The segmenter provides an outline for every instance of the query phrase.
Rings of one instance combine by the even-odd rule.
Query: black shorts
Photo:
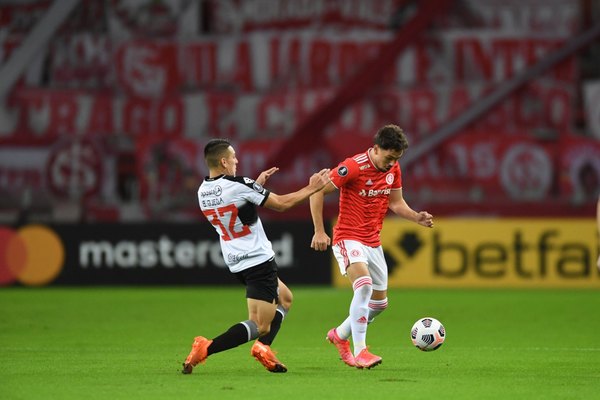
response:
[[[277,265],[274,259],[271,259],[265,262],[234,274],[246,287],[246,298],[261,300],[271,303],[275,302],[278,303],[278,293],[279,295],[278,284]]]

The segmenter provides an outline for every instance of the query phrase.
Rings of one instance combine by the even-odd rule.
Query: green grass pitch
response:
[[[289,369],[287,374],[270,374],[249,355],[250,343],[212,356],[191,375],[181,375],[180,368],[195,335],[214,337],[236,322],[247,319],[243,287],[219,288],[196,287],[172,288],[0,288],[0,399],[265,399],[432,398],[457,399],[571,399],[596,398],[600,392],[600,343],[596,337],[600,332],[600,293],[592,290],[391,290],[389,294],[390,307],[368,329],[368,342],[373,352],[383,357],[383,364],[369,371],[346,367],[338,358],[335,349],[324,340],[326,332],[345,317],[351,294],[345,289],[293,287],[295,303],[273,346]],[[447,340],[439,350],[429,353],[420,352],[410,343],[409,332],[413,322],[424,315],[441,319],[447,330]]]

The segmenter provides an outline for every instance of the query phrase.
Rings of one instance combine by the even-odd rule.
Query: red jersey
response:
[[[330,178],[332,182],[340,191],[338,220],[333,232],[333,245],[342,240],[355,240],[367,246],[376,247],[381,244],[380,235],[384,217],[387,213],[391,190],[396,190],[402,187],[400,164],[396,163],[388,172],[382,172],[375,167],[369,156],[369,150],[346,159],[330,172]]]

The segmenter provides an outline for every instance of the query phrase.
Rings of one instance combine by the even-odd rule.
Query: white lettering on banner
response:
[[[468,194],[475,196],[479,194],[496,198],[505,198],[523,200],[536,200],[548,195],[552,182],[552,178],[557,171],[556,164],[551,161],[557,144],[552,142],[540,144],[531,141],[527,136],[504,134],[500,129],[495,137],[490,137],[488,130],[472,131],[451,139],[441,148],[410,166],[407,172],[407,181],[414,192],[433,187],[440,191],[444,190],[450,197],[450,193],[466,196],[471,188],[475,192]],[[570,149],[572,145],[564,145],[561,154]]]
[[[132,136],[200,137],[209,132],[213,135],[235,138],[267,138],[291,133],[295,127],[308,113],[331,97],[332,91],[301,91],[261,95],[251,94],[241,95],[208,93],[204,96],[168,96],[155,101],[139,99],[89,95],[84,92],[29,90],[23,92],[19,99],[22,109],[14,117],[14,130],[1,131],[12,125],[0,125],[0,136],[7,138],[25,135],[39,139],[65,135],[90,135],[123,132]],[[370,135],[392,115],[407,131],[417,134],[430,131],[477,100],[490,87],[482,85],[439,85],[435,87],[419,86],[400,91],[393,89],[382,89],[377,95],[356,103],[349,107],[330,129],[338,134]],[[567,130],[572,120],[573,89],[559,83],[542,82],[532,84],[505,101],[474,126],[480,130],[526,130],[544,128]],[[540,105],[533,108],[529,104]]]
[[[15,190],[28,189],[40,189],[45,183],[46,164],[50,153],[49,149],[23,146],[13,147],[0,147],[0,188],[8,190],[13,194]]]
[[[580,23],[580,13],[581,5],[577,2],[558,0],[466,0],[463,6],[481,18],[486,26],[497,29],[502,28],[508,31],[517,30],[556,33],[571,33],[576,32]]]
[[[398,0],[312,0],[308,1],[300,0],[293,1],[285,0],[246,0],[241,2],[233,0],[211,0],[209,4],[212,11],[211,16],[216,32],[227,33],[279,27],[300,27],[319,23],[348,24],[355,28],[360,26],[375,27],[383,29],[388,27],[391,18],[398,6]]]
[[[206,240],[194,242],[187,240],[174,240],[165,235],[155,240],[145,240],[139,241],[123,240],[112,243],[106,240],[94,241],[84,241],[79,244],[79,264],[82,269],[92,268],[96,269],[117,268],[125,269],[148,268],[162,268],[169,269],[180,268],[184,269],[195,268],[205,268],[209,263],[221,268],[226,268],[223,258],[219,241]],[[294,259],[293,252],[293,236],[286,232],[280,239],[272,241],[273,248],[278,266],[282,268],[291,267]]]
[[[157,57],[157,52],[155,48],[139,45],[137,46],[128,46],[123,51],[123,65],[122,67],[124,78],[132,88],[137,95],[150,97],[163,94],[165,89],[167,71],[160,66],[150,64],[149,61]]]
[[[247,0],[243,1],[227,0],[209,0],[210,18],[217,33],[227,33],[267,29],[276,27],[286,29],[304,27],[311,24],[348,25],[354,28],[364,27],[385,29],[389,26],[391,17],[396,12],[402,1],[394,0],[314,0],[307,1],[273,0]],[[573,32],[577,29],[580,19],[580,5],[576,2],[560,0],[466,0],[461,7],[476,17],[485,28],[503,28],[507,30],[517,30],[543,32]]]
[[[111,85],[114,78],[112,71],[112,60],[109,37],[94,35],[87,33],[59,37],[52,41],[50,64],[50,80],[60,87],[101,87]]]
[[[248,38],[210,42],[196,42],[180,44],[182,83],[188,87],[198,87],[232,85],[244,90],[291,88],[295,89],[327,87],[341,84],[356,71],[357,67],[374,55],[392,36],[388,33],[371,33],[354,37],[327,34],[320,36],[313,34],[300,35],[293,33],[275,35],[271,33],[254,33]],[[563,43],[567,39],[558,36],[543,38],[485,32],[452,31],[445,34],[443,38],[428,38],[416,46],[409,47],[395,62],[394,67],[381,79],[388,84],[406,84],[451,82],[477,78],[483,82],[500,82],[510,78]],[[554,79],[571,83],[575,76],[574,58],[569,61],[553,69],[549,74]]]

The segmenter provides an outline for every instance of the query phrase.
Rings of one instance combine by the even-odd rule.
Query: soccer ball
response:
[[[420,319],[415,322],[411,330],[411,339],[413,344],[419,349],[423,351],[432,351],[437,349],[444,343],[446,335],[445,328],[437,319],[430,317],[426,317]]]

